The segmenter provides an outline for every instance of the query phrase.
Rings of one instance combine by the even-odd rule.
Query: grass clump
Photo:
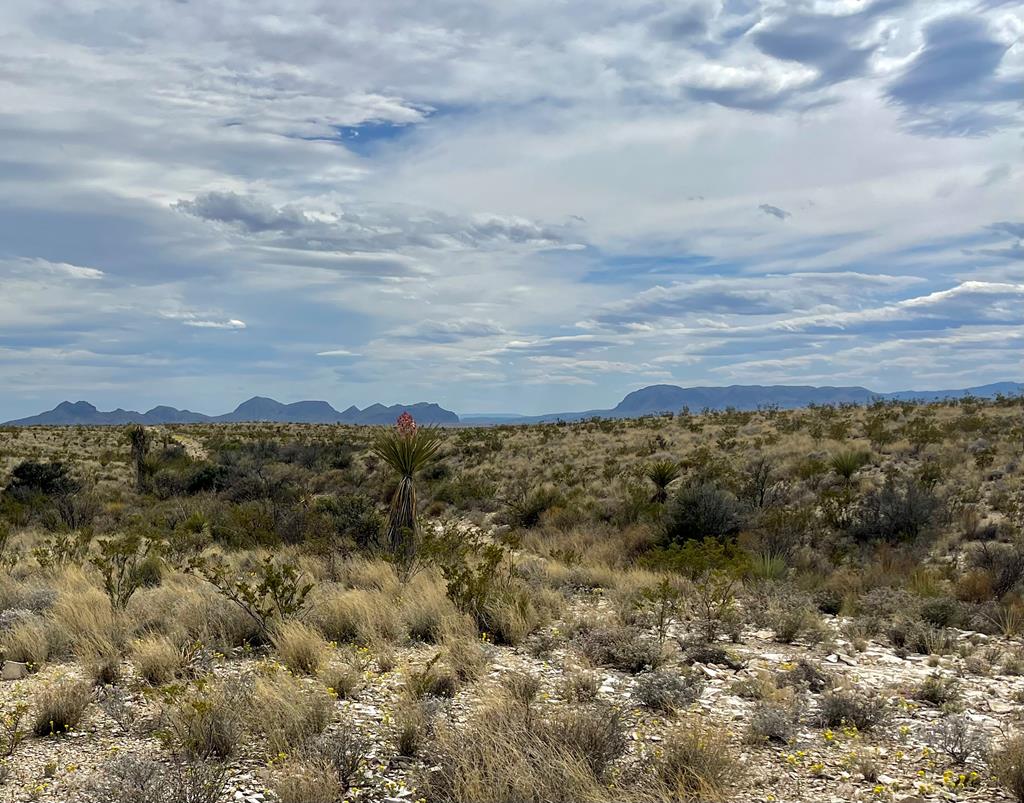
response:
[[[176,678],[183,669],[184,661],[183,653],[171,639],[163,635],[149,635],[135,641],[132,646],[132,661],[137,673],[151,685],[159,686],[170,682]]]
[[[734,757],[725,735],[700,723],[690,722],[678,726],[669,733],[661,745],[661,755],[654,760],[653,768],[655,777],[669,799],[681,801],[716,801],[724,799],[740,773],[740,766]]]
[[[280,623],[276,626],[272,635],[272,643],[275,651],[284,665],[293,672],[308,675],[316,674],[325,662],[330,651],[330,646],[316,629],[302,622],[292,620]]]
[[[67,733],[79,724],[92,697],[88,683],[68,677],[62,677],[43,687],[35,696],[32,731],[35,735],[40,737]]]

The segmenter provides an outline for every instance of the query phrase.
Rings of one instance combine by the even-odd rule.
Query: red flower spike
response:
[[[409,412],[405,411],[397,418],[396,427],[399,434],[404,437],[410,437],[414,436],[417,430],[416,422]]]

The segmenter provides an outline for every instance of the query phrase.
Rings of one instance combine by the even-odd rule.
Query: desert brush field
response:
[[[565,424],[448,428],[261,424],[0,428],[0,755],[0,800],[172,803],[384,801],[908,801],[941,800],[1024,801],[1024,400],[964,401],[940,404],[709,412]]]

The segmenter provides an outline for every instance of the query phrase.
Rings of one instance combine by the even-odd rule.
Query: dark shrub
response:
[[[670,541],[679,542],[698,540],[708,537],[721,538],[738,532],[742,524],[741,505],[731,493],[709,483],[698,485],[688,485],[683,487],[670,502],[666,511],[665,524],[665,535]]]
[[[46,496],[73,494],[81,490],[81,483],[70,475],[68,467],[59,461],[47,462],[24,461],[13,469],[6,492],[22,498],[38,494]]]
[[[317,501],[317,509],[329,516],[338,534],[353,541],[357,545],[361,547],[371,546],[377,542],[383,526],[383,517],[377,509],[372,499],[362,495],[352,494],[323,498]]]
[[[862,541],[880,540],[888,542],[911,541],[916,539],[933,523],[940,507],[939,501],[932,492],[916,482],[908,480],[899,482],[890,475],[883,487],[868,493],[860,503],[850,529],[853,536]]]
[[[510,493],[506,501],[505,520],[512,526],[524,528],[531,528],[539,524],[542,515],[550,509],[560,504],[562,500],[561,496],[554,488],[541,487],[531,489],[519,488]]]
[[[941,596],[927,599],[920,606],[921,615],[924,620],[935,627],[950,627],[957,626],[963,618],[963,612],[961,606],[957,600],[950,597]]]

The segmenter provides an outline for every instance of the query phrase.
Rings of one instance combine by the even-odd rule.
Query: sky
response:
[[[999,0],[517,0],[502,3],[476,0],[53,0],[0,4],[0,418],[33,414],[66,399],[144,410],[158,403],[218,414],[257,393],[287,402],[323,398],[338,407],[434,401],[459,412],[547,412],[612,406],[627,392],[649,384],[860,384],[877,391],[958,387],[1024,378],[1024,3]]]

